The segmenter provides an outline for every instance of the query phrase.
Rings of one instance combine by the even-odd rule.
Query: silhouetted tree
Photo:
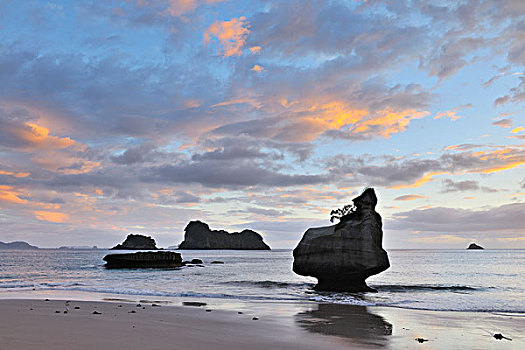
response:
[[[356,211],[356,207],[352,204],[347,204],[349,205],[346,205],[342,208],[335,209],[330,212],[331,217],[330,220],[332,222],[337,219],[337,220],[341,221],[344,217],[349,215],[355,212]]]

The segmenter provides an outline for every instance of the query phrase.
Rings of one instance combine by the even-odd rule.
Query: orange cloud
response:
[[[252,71],[259,72],[263,71],[265,69],[261,66],[256,64],[251,68]]]
[[[13,189],[13,187],[5,185],[0,185],[0,201],[11,203],[20,204],[26,204],[27,200],[23,199],[18,196],[22,195],[17,191]]]
[[[419,111],[412,109],[406,109],[408,110],[398,111],[387,110],[377,111],[366,119],[359,121],[350,131],[353,133],[360,133],[380,135],[387,138],[391,136],[392,134],[405,131],[411,120],[416,119],[420,119],[430,114],[428,111]]]
[[[430,172],[423,175],[422,177],[411,184],[404,184],[388,187],[390,189],[404,189],[415,188],[419,187],[428,182],[432,180],[433,176],[442,175],[447,173],[448,172],[441,171],[439,172]]]
[[[56,223],[61,223],[65,222],[68,218],[69,217],[67,214],[59,212],[45,211],[34,211],[35,216],[38,220],[51,222]]]
[[[257,54],[259,54],[261,51],[261,47],[259,46],[255,46],[250,48],[249,49],[252,55]]]
[[[241,55],[243,47],[246,43],[246,39],[250,31],[248,28],[248,24],[245,17],[242,16],[238,18],[234,18],[229,21],[217,21],[210,25],[203,35],[204,42],[207,46],[211,42],[212,37],[216,37],[219,43],[222,47],[223,51],[219,50],[219,53],[226,57],[232,56]]]
[[[18,178],[22,178],[30,176],[30,173],[24,172],[18,172],[4,171],[0,170],[0,175],[4,175],[11,176]]]
[[[523,127],[517,127],[513,129],[509,132],[514,133],[518,133],[525,130],[525,128]]]
[[[428,196],[414,195],[404,195],[402,196],[397,197],[393,200],[402,201],[410,201],[419,199],[428,198]]]
[[[75,141],[68,137],[62,137],[53,136],[49,134],[49,129],[32,123],[26,122],[25,125],[30,129],[22,129],[18,131],[18,136],[22,139],[33,145],[38,147],[40,149],[44,148],[49,149],[63,149],[75,145]]]
[[[448,111],[437,113],[434,119],[440,119],[445,117],[449,118],[452,121],[454,121],[462,117],[456,115],[456,111],[454,110],[450,110]]]

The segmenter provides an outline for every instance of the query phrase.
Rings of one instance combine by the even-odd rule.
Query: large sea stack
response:
[[[156,244],[154,239],[148,236],[137,234],[130,234],[123,243],[111,248],[113,250],[157,250]]]
[[[263,242],[262,236],[251,230],[246,229],[241,232],[228,233],[227,231],[221,230],[211,230],[207,224],[200,221],[190,221],[185,229],[184,241],[179,245],[178,249],[220,249],[243,250],[270,250],[269,246]]]
[[[382,247],[382,223],[380,215],[374,210],[378,200],[373,188],[369,188],[353,200],[355,211],[343,216],[338,224],[330,226],[317,228],[309,228],[293,252],[294,259],[293,271],[301,275],[316,277],[319,280],[315,290],[358,292],[375,290],[367,286],[365,281],[369,276],[377,274],[389,268],[390,264],[387,253]]]

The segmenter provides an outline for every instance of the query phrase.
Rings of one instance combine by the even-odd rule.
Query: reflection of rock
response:
[[[179,245],[178,249],[224,249],[247,250],[268,250],[271,248],[264,243],[261,235],[251,230],[244,230],[240,232],[229,233],[223,230],[211,230],[207,224],[200,221],[192,221],[185,227],[185,232],[184,241]]]
[[[369,187],[362,194],[353,200],[356,210],[348,215],[343,216],[338,224],[332,226],[308,229],[300,242],[293,252],[294,258],[293,271],[301,275],[317,277],[318,281],[317,290],[340,291],[374,291],[365,284],[365,279],[372,275],[377,274],[387,269],[390,265],[386,251],[382,247],[382,224],[380,215],[374,210],[377,203],[377,198],[373,189]]]
[[[384,320],[383,317],[369,312],[367,307],[363,306],[332,304],[319,304],[317,310],[303,312],[299,313],[295,316],[295,320],[301,327],[310,332],[343,337],[350,338],[362,344],[371,345],[377,347],[386,346],[388,341],[388,336],[392,335],[392,325]]]
[[[472,250],[470,249],[477,250],[483,250],[484,248],[480,246],[475,243],[471,243],[468,247],[467,249]]]
[[[122,244],[120,244],[110,249],[117,250],[157,250],[156,244],[154,239],[150,237],[138,234],[130,234]]]
[[[109,268],[170,268],[182,266],[182,259],[180,253],[170,252],[139,252],[135,253],[115,254],[108,254],[102,259],[107,262],[106,267]]]

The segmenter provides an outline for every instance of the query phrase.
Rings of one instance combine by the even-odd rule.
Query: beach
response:
[[[518,314],[483,313],[411,310],[388,307],[375,307],[314,303],[305,304],[275,303],[247,303],[242,312],[227,308],[217,309],[206,306],[175,306],[157,303],[109,301],[104,302],[32,299],[0,299],[0,349],[7,349],[237,349],[521,349],[525,348],[525,316]],[[498,332],[513,340],[497,340],[492,336]],[[428,340],[420,344],[416,338]]]

